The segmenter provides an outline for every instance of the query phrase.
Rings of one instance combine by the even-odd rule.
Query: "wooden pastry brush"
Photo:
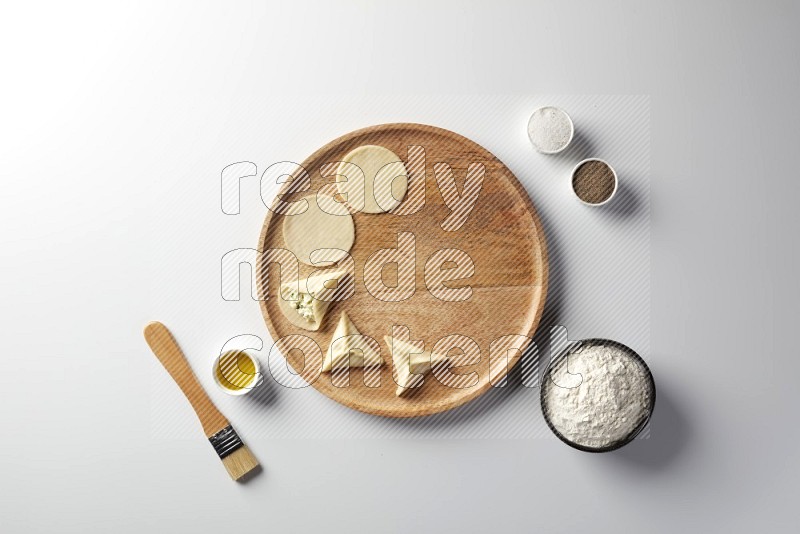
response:
[[[181,350],[169,330],[160,322],[152,322],[145,327],[144,334],[146,340],[153,352],[181,389],[193,407],[202,425],[204,432],[222,461],[230,476],[237,481],[259,466],[258,461],[232,428],[229,422],[214,405],[197,380]]]

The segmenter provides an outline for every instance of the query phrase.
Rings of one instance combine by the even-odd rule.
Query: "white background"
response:
[[[796,174],[792,164],[798,142],[798,6],[789,2],[752,4],[669,2],[489,3],[340,3],[143,5],[5,5],[0,14],[0,243],[4,372],[0,373],[0,525],[4,532],[164,531],[219,532],[224,529],[369,531],[642,529],[647,531],[791,529],[797,497],[796,350],[791,335],[798,321]],[[196,427],[188,407],[164,376],[141,338],[141,326],[155,318],[171,325],[199,372],[226,338],[236,333],[266,334],[256,302],[223,303],[217,296],[221,247],[254,246],[263,212],[252,187],[243,195],[242,216],[226,218],[219,209],[219,172],[226,164],[247,159],[263,168],[276,159],[302,159],[320,145],[354,128],[389,121],[421,121],[453,129],[481,143],[510,165],[546,216],[549,231],[562,232],[564,314],[572,338],[601,334],[634,345],[650,363],[660,391],[650,437],[609,455],[587,455],[534,432],[535,394],[527,411],[495,402],[437,436],[435,426],[388,428],[384,436],[358,430],[374,424],[311,391],[274,393],[248,405],[212,392],[266,468],[246,486],[231,483]],[[547,95],[649,95],[648,143],[649,185],[649,216],[638,222],[598,216],[596,228],[623,233],[650,218],[650,268],[636,283],[650,303],[601,307],[603,289],[578,282],[589,269],[572,260],[574,238],[562,229],[586,227],[561,178],[571,156],[542,163],[525,145],[524,116]],[[613,151],[625,120],[591,113],[591,97],[562,97],[593,125],[614,124],[613,135],[591,127],[595,149]],[[524,439],[452,439],[493,436],[479,429],[486,417],[507,417],[518,413]],[[288,428],[298,405],[326,410],[330,433]]]

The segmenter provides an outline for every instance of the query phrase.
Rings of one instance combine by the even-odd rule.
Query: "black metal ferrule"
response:
[[[210,437],[209,440],[217,453],[221,459],[224,458],[238,449],[243,446],[243,443],[237,434],[230,425],[229,425]]]

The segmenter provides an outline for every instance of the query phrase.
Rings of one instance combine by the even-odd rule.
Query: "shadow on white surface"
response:
[[[612,218],[621,220],[628,219],[632,219],[644,213],[647,207],[643,196],[632,187],[630,180],[626,180],[624,174],[619,176],[618,188],[615,197],[606,205],[592,209],[602,210],[603,215]]]
[[[592,157],[598,157],[595,145],[587,134],[576,127],[573,139],[569,146],[562,152],[554,156],[569,161],[580,161]]]
[[[615,462],[637,469],[656,472],[665,470],[675,463],[691,438],[692,430],[686,417],[675,403],[669,387],[661,385],[656,381],[656,402],[650,425],[650,437],[646,439],[636,439],[620,449],[609,454]]]
[[[260,385],[253,391],[243,397],[247,403],[257,408],[261,408],[274,407],[279,402],[279,390],[282,389],[278,383],[270,377],[265,377]]]

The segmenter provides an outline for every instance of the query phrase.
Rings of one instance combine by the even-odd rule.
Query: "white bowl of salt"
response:
[[[552,106],[546,106],[536,109],[532,114],[528,123],[528,136],[534,148],[539,152],[545,154],[556,154],[566,149],[572,140],[574,133],[574,125],[569,115],[562,109]]]

